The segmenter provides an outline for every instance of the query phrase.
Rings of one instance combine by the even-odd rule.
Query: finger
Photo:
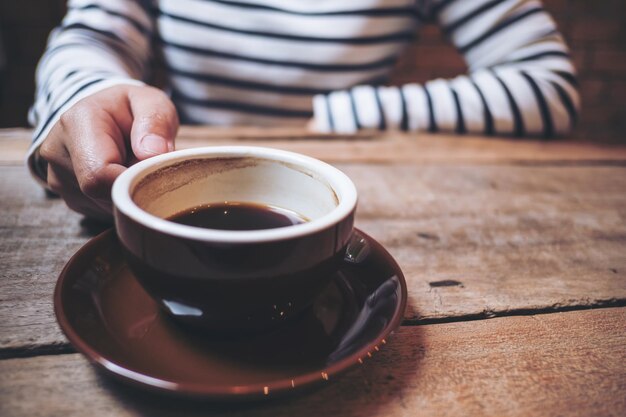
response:
[[[179,122],[175,107],[168,97],[160,90],[150,87],[144,88],[130,90],[128,95],[130,107],[134,118],[130,136],[132,149],[136,157],[141,160],[174,150],[174,141]]]
[[[66,170],[62,167],[58,167],[53,165],[52,168],[54,176],[61,182],[65,199],[70,199],[74,201],[81,201],[80,205],[96,210],[110,217],[113,211],[112,204],[110,197],[100,198],[96,198],[90,197],[84,194],[76,177],[72,170]]]
[[[108,211],[104,210],[99,206],[87,200],[80,198],[80,195],[72,194],[64,198],[65,203],[70,209],[87,217],[103,221],[111,221],[112,217],[112,213]]]
[[[47,167],[47,182],[49,189],[59,196],[63,197],[66,192],[66,187],[61,178],[57,175],[55,171],[54,164],[49,163]]]
[[[90,199],[83,194],[78,185],[76,178],[69,172],[60,167],[53,165],[48,165],[48,184],[54,191],[62,197],[68,207],[74,211],[89,217],[104,220],[110,220],[112,211],[111,208],[106,205]]]
[[[67,135],[59,123],[57,123],[43,142],[39,150],[39,155],[49,164],[55,164],[63,167],[68,170],[72,170],[72,164],[70,156],[64,144],[63,138]]]
[[[66,118],[71,119],[65,123],[67,132],[71,139],[65,142],[71,156],[72,168],[81,191],[87,196],[95,200],[110,200],[111,187],[115,179],[124,171],[125,153],[125,143],[124,136],[113,115],[102,109],[98,108],[78,115],[69,114]]]

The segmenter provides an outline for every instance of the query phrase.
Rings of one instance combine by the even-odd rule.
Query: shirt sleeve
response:
[[[29,121],[34,127],[33,141],[28,154],[28,166],[35,177],[41,180],[46,179],[45,164],[38,156],[38,148],[63,113],[83,98],[109,87],[120,84],[142,85],[149,68],[153,22],[148,11],[140,1],[108,0],[69,0],[68,11],[60,26],[54,29],[48,40],[47,47],[37,67],[35,101],[29,112]]]
[[[416,83],[395,87],[358,86],[346,91],[338,91],[314,97],[314,122],[319,131],[348,133],[363,128],[439,131],[493,135],[534,136],[551,137],[569,132],[575,123],[580,106],[580,100],[574,68],[566,45],[553,20],[538,0],[435,0],[417,2],[420,14],[435,20],[463,56],[468,67],[468,74],[451,79],[436,79],[421,85]]]

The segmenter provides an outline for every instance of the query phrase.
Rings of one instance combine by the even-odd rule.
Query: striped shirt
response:
[[[549,137],[567,132],[575,122],[580,104],[574,68],[561,35],[540,2],[535,0],[157,0],[69,0],[67,15],[49,37],[48,46],[38,66],[36,99],[29,116],[35,128],[33,149],[43,140],[62,113],[84,97],[114,85],[150,83],[155,68],[164,70],[168,90],[183,122],[222,125],[304,125],[312,116],[318,131],[350,133],[363,128],[436,131],[523,136],[530,135]],[[400,86],[384,86],[393,64],[424,22],[436,21],[467,62],[468,73],[452,79],[436,79],[423,84],[413,83]]]

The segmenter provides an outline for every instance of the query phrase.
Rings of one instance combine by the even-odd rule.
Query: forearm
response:
[[[349,132],[361,128],[393,128],[409,130],[441,131],[522,136],[529,135],[551,136],[568,132],[574,124],[580,104],[574,76],[575,71],[565,45],[552,20],[541,8],[539,2],[517,0],[464,2],[460,0],[433,2],[425,13],[436,19],[464,56],[468,64],[468,74],[449,80],[433,80],[422,85],[411,84],[400,87],[357,87],[350,90],[316,97],[314,101],[316,124],[319,130]]]
[[[468,79],[479,94],[484,129],[478,129],[478,133],[516,135],[550,136],[567,133],[575,122],[580,102],[575,80],[575,70],[563,39],[554,22],[538,0],[483,0],[472,2],[436,1],[433,16],[466,59],[469,69]],[[463,93],[461,97],[461,111],[477,103],[476,97],[467,99]],[[450,83],[451,88],[464,88],[463,76]]]

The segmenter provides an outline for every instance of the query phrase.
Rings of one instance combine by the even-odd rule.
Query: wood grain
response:
[[[518,164],[573,163],[596,163],[600,161],[626,164],[626,146],[602,144],[577,141],[559,141],[519,140],[507,138],[490,138],[471,136],[416,134],[411,135],[394,132],[364,132],[348,136],[315,134],[302,129],[284,128],[231,128],[182,126],[177,137],[177,149],[201,146],[242,144],[274,147],[303,153],[333,163],[343,162],[396,163],[400,162],[428,164],[435,163],[467,163],[476,164],[513,163]],[[30,129],[2,129],[0,133],[0,165],[23,163],[32,135]]]
[[[63,266],[75,251],[87,241],[91,234],[88,228],[81,226],[81,216],[70,211],[60,199],[47,198],[43,190],[30,179],[25,167],[12,167],[2,166],[0,170],[0,253],[0,347],[39,346],[52,346],[66,343],[57,326],[52,307],[52,295],[55,282]]]
[[[626,307],[554,313],[563,310],[626,305],[626,146],[607,146],[564,141],[546,142],[503,139],[366,132],[350,137],[318,135],[295,129],[231,129],[182,127],[177,143],[178,148],[223,144],[250,144],[282,148],[308,154],[335,164],[355,180],[360,196],[357,226],[384,244],[399,262],[408,280],[409,304],[405,324],[374,359],[330,385],[304,396],[262,403],[221,405],[177,400],[143,393],[102,377],[78,354],[48,355],[71,350],[54,321],[51,291],[64,264],[78,248],[106,226],[86,221],[68,210],[61,200],[48,198],[29,177],[22,163],[32,135],[29,129],[0,129],[0,359],[0,408],[0,416],[168,416],[172,415],[297,416],[328,415],[346,416],[487,415],[510,416],[620,416],[626,414]],[[507,315],[522,316],[473,321],[466,320]],[[456,323],[420,325],[447,321],[462,321]]]
[[[380,352],[365,361],[364,365],[320,389],[297,397],[250,404],[218,404],[184,401],[146,393],[117,383],[98,373],[78,354],[48,356],[0,361],[0,415],[5,417],[66,416],[196,416],[298,416],[303,417],[324,415],[345,417],[380,416],[396,417],[433,416],[622,416],[626,414],[626,335],[624,328],[626,309],[618,308],[523,317],[510,317],[458,323],[403,327]]]
[[[408,321],[427,322],[523,313],[538,310],[553,310],[625,304],[626,298],[626,167],[614,166],[553,166],[459,165],[454,166],[351,164],[336,164],[353,178],[360,193],[357,226],[383,243],[397,259],[406,274],[409,291]],[[27,354],[26,349],[53,350],[66,343],[54,320],[51,300],[54,283],[65,262],[98,228],[80,221],[80,216],[70,212],[60,200],[49,200],[29,178],[23,167],[3,166],[0,170],[0,282],[0,355]]]

